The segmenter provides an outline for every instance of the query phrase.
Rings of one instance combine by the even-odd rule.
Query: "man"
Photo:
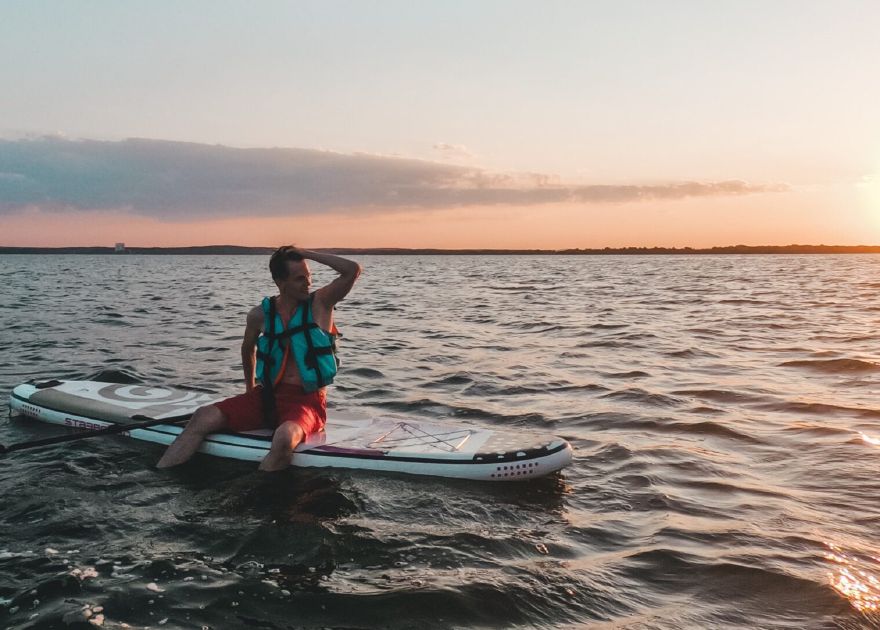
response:
[[[270,260],[270,271],[279,291],[278,297],[266,298],[248,313],[241,351],[246,389],[246,393],[198,409],[175,441],[171,444],[157,465],[161,469],[187,462],[208,434],[224,430],[237,432],[266,427],[275,429],[270,449],[260,466],[260,470],[271,471],[285,469],[290,463],[293,450],[307,436],[323,429],[326,419],[326,386],[336,374],[335,338],[338,333],[333,323],[333,307],[351,291],[361,271],[360,264],[337,256],[284,246],[275,251]],[[338,272],[340,276],[311,294],[311,275],[307,260],[326,265]]]

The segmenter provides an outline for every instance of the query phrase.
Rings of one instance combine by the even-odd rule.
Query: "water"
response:
[[[566,437],[576,449],[574,464],[558,476],[521,483],[487,484],[351,471],[295,470],[262,476],[250,464],[201,457],[172,473],[153,469],[161,447],[112,436],[0,457],[0,628],[86,628],[85,615],[111,628],[452,628],[880,628],[879,410],[876,400],[880,382],[880,256],[845,256],[541,257],[361,257],[366,272],[336,315],[344,335],[342,373],[330,396],[332,407],[412,415],[510,431],[545,430]],[[0,256],[0,390],[5,393],[32,378],[95,378],[163,383],[232,395],[240,390],[239,346],[246,311],[272,289],[264,257]],[[0,425],[0,442],[11,443],[58,433],[61,429],[15,418]],[[316,265],[316,282],[328,281],[332,273]]]

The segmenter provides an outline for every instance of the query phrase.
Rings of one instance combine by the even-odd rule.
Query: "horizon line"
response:
[[[823,244],[749,245],[738,244],[706,247],[625,246],[621,247],[579,248],[438,248],[372,247],[327,247],[301,248],[321,252],[352,255],[384,254],[389,255],[429,255],[433,254],[464,255],[492,255],[509,254],[532,255],[649,254],[755,254],[768,253],[791,254],[880,253],[880,245],[827,245]],[[171,246],[139,246],[127,247],[120,243],[122,250],[117,246],[68,246],[52,247],[30,246],[0,246],[0,254],[131,254],[153,255],[172,254],[199,254],[258,255],[272,253],[278,246],[215,245]]]

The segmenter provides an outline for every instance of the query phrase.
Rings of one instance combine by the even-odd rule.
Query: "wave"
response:
[[[506,322],[501,323],[506,327],[513,328],[524,331],[540,333],[549,332],[559,330],[565,330],[566,327],[550,322],[543,321],[537,320],[539,321],[520,322],[516,323]]]
[[[802,578],[777,570],[727,561],[713,561],[707,558],[667,548],[659,548],[631,554],[627,559],[629,564],[625,571],[678,596],[682,591],[703,592],[705,597],[721,599],[740,598],[762,593],[764,597],[772,597],[778,607],[806,615],[805,605],[824,611],[840,609],[840,599],[829,585]]]
[[[124,317],[121,315],[109,314],[107,319],[103,318],[97,318],[93,320],[93,323],[101,325],[112,326],[130,327],[133,325],[129,322],[119,318]]]
[[[705,350],[691,348],[678,351],[666,352],[665,356],[676,358],[718,358],[718,355]]]
[[[838,428],[825,425],[818,425],[801,422],[796,422],[788,425],[783,430],[787,432],[807,434],[822,437],[844,436],[842,435],[853,436],[853,431],[849,429]]]
[[[221,353],[225,354],[229,352],[229,348],[225,346],[202,346],[198,347],[191,348],[191,352],[202,353],[206,352],[211,353]]]
[[[574,385],[561,385],[550,383],[538,386],[520,385],[501,386],[488,383],[477,383],[471,385],[464,390],[464,394],[475,396],[515,396],[549,394],[580,391],[587,392],[606,392],[609,388],[596,384]]]
[[[361,368],[354,368],[350,370],[346,370],[345,375],[348,376],[355,376],[372,379],[381,379],[386,377],[381,371],[370,368],[363,367]]]
[[[782,367],[792,367],[808,369],[814,371],[832,374],[854,372],[876,372],[880,371],[880,364],[862,360],[854,359],[831,359],[829,360],[802,360],[790,361],[779,364]]]
[[[541,324],[535,324],[534,326],[526,325],[521,326],[521,328],[525,328],[530,330],[527,330],[528,334],[543,334],[561,331],[569,330],[569,328],[565,326],[559,325],[552,325],[542,328],[534,329]]]
[[[696,335],[714,337],[720,336],[725,334],[725,332],[717,329],[700,327],[686,329],[686,332],[692,333]]]
[[[645,347],[629,341],[608,339],[579,343],[574,347],[580,349],[597,348],[617,348],[638,349],[642,349]]]
[[[709,389],[705,390],[676,390],[671,393],[677,396],[687,396],[716,402],[731,403],[744,403],[765,400],[763,397],[756,396],[739,392],[727,390],[718,390]]]
[[[474,287],[476,289],[483,290],[508,292],[512,294],[531,292],[542,290],[542,287],[535,285],[483,285]]]
[[[712,407],[704,406],[698,406],[687,410],[689,414],[690,413],[700,415],[724,415],[729,412],[724,410]]]
[[[374,399],[381,400],[394,397],[398,392],[387,388],[383,388],[373,388],[360,391],[353,395],[354,399],[359,400],[364,399],[369,400]]]
[[[762,444],[762,441],[750,435],[733,429],[720,423],[707,420],[703,421],[690,423],[681,421],[662,419],[657,420],[644,418],[628,417],[621,417],[616,419],[605,428],[611,429],[644,431],[658,433],[672,433],[688,435],[711,436],[754,444]]]
[[[622,379],[633,379],[650,377],[650,374],[639,370],[633,370],[635,371],[623,372],[619,372],[603,373],[602,376],[607,378]]]
[[[431,388],[442,388],[451,385],[467,385],[473,383],[474,381],[473,377],[467,373],[454,373],[434,380],[428,383],[421,384],[420,387]]]
[[[784,493],[768,489],[751,486],[740,485],[727,482],[723,482],[702,480],[683,480],[676,483],[677,486],[688,489],[694,489],[727,495],[738,494],[748,494],[775,499],[785,499],[789,496]]]
[[[628,389],[615,391],[600,397],[654,406],[669,407],[681,405],[684,401],[678,398],[670,396],[648,392],[639,388],[630,388]]]
[[[842,340],[845,343],[856,343],[867,342],[874,343],[880,340],[880,335],[867,334],[869,335],[861,335],[849,337]]]
[[[852,407],[822,403],[814,403],[796,402],[783,402],[762,404],[757,407],[764,410],[795,414],[832,415],[854,415],[861,418],[880,418],[880,410]]]

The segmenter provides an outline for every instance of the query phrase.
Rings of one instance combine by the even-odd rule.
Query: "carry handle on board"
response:
[[[188,420],[190,416],[174,419],[157,419],[144,416],[133,416],[133,419],[144,419],[143,422],[131,424],[121,424],[113,425],[100,429],[53,437],[8,445],[0,445],[0,455],[14,451],[41,447],[65,442],[115,434],[126,433],[133,430],[146,428],[157,425],[175,425]]]

